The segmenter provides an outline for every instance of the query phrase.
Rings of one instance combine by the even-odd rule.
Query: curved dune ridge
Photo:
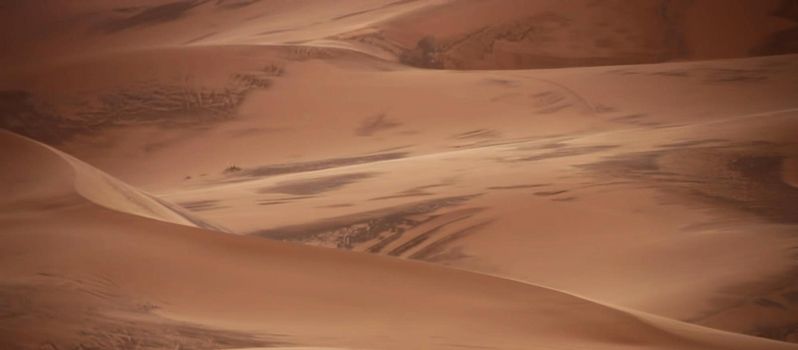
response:
[[[31,148],[46,148],[68,166],[60,166],[58,171],[49,175],[55,178],[72,179],[72,189],[80,196],[100,206],[121,212],[167,222],[184,225],[224,231],[221,226],[210,224],[203,220],[195,217],[184,209],[180,207],[154,197],[130,186],[91,166],[82,161],[44,144],[33,145],[20,139],[7,130],[1,130],[3,137],[3,148],[18,151],[23,153],[43,153],[38,150],[27,150]],[[13,192],[25,193],[29,191],[37,191],[33,187],[38,187],[38,183],[27,183],[26,187],[14,188]],[[17,178],[6,182],[25,182],[20,177],[38,176],[28,173],[16,175],[12,172],[3,175]],[[3,161],[9,169],[19,166],[10,160]],[[33,161],[20,158],[28,162]]]
[[[99,205],[113,210],[167,222],[221,231],[227,231],[221,226],[209,223],[195,216],[182,208],[134,188],[89,165],[84,162],[57,150],[51,148],[52,151],[57,153],[72,165],[75,172],[74,177],[75,191],[85,198]]]
[[[96,205],[97,195],[109,192],[84,190],[107,186],[105,176],[87,176],[76,182],[63,180],[71,175],[69,169],[79,164],[82,172],[92,172],[88,166],[36,142],[3,131],[0,142],[16,151],[2,153],[2,162],[10,171],[3,173],[2,185],[11,195],[0,200],[4,213],[11,207],[17,216],[1,215],[0,256],[15,263],[1,263],[3,308],[11,314],[22,311],[28,316],[0,318],[0,344],[8,348],[32,349],[57,343],[59,348],[89,347],[112,348],[139,341],[142,349],[172,347],[189,332],[202,343],[189,348],[240,348],[284,345],[368,349],[451,349],[470,347],[513,349],[793,349],[794,345],[718,331],[616,308],[551,289],[479,274],[409,261],[280,243],[251,237],[226,235],[152,219],[154,210],[142,217],[138,198],[130,195],[128,203],[114,193],[112,204]],[[22,290],[27,295],[23,304],[11,297]],[[69,202],[52,200],[70,196]]]

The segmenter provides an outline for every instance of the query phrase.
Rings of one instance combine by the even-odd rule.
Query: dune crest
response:
[[[3,144],[6,149],[12,149],[20,153],[33,156],[24,160],[36,166],[38,162],[58,163],[52,157],[61,158],[61,163],[57,171],[49,172],[49,176],[58,179],[69,179],[74,187],[69,187],[65,184],[50,188],[48,192],[41,195],[72,192],[96,204],[116,211],[172,223],[196,227],[200,227],[225,231],[220,226],[212,225],[201,219],[195,217],[184,209],[136,189],[89,165],[84,162],[51,147],[17,135],[7,130],[0,130]],[[22,182],[24,177],[37,177],[37,170],[31,169],[25,169],[9,172],[3,175],[13,177],[15,182]],[[20,165],[7,158],[2,161],[8,169],[17,169]],[[14,192],[22,192],[35,191],[28,187],[14,189]],[[39,187],[34,183],[26,183],[32,187]],[[45,147],[46,151],[40,150]]]

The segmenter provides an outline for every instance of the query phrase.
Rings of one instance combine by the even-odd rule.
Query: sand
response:
[[[35,197],[21,196],[12,201],[4,200],[2,257],[15,264],[2,264],[4,306],[9,316],[3,319],[4,342],[16,348],[34,348],[51,344],[61,347],[171,348],[187,334],[198,334],[192,348],[222,348],[230,345],[288,344],[375,349],[435,348],[448,349],[471,345],[514,349],[572,347],[614,349],[636,344],[665,349],[793,349],[793,345],[716,331],[611,306],[539,286],[426,264],[377,256],[295,245],[210,231],[154,220],[134,214],[137,204],[107,209],[81,196],[75,185],[88,167],[34,142],[3,132],[2,143],[19,151],[14,155],[4,154],[2,164],[11,165],[24,158],[38,164],[5,172],[3,183],[19,183],[49,168],[52,176],[73,181],[48,182],[46,190],[30,180],[27,185],[40,188]],[[24,293],[24,302],[14,296]]]
[[[238,349],[259,348],[402,349],[780,349],[795,348],[798,308],[795,260],[798,189],[798,62],[794,45],[795,10],[789,1],[402,1],[358,0],[83,1],[71,3],[48,1],[0,4],[0,107],[0,160],[0,229],[0,348]]]
[[[798,159],[792,158],[783,160],[782,169],[783,173],[782,174],[784,182],[794,187],[798,187]]]

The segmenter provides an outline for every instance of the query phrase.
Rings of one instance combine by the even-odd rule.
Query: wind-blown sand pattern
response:
[[[0,3],[0,190],[0,349],[285,349],[306,350],[493,349],[798,349],[798,74],[798,3],[790,0],[557,1],[553,0],[291,0],[43,0]]]

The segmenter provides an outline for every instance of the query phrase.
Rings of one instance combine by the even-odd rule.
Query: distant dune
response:
[[[406,47],[416,47],[399,55],[403,62],[422,67],[456,69],[510,69],[628,64],[754,56],[791,53],[798,49],[795,1],[724,1],[720,0],[634,1],[545,1],[503,0],[498,1],[458,1],[427,11],[420,11],[392,21],[378,34],[369,34]]]
[[[798,52],[798,5],[792,0],[674,0],[610,1],[578,0],[565,2],[553,0],[423,1],[351,1],[332,3],[318,0],[284,1],[218,1],[196,0],[154,1],[85,1],[70,3],[49,0],[33,2],[11,1],[3,9],[2,37],[7,49],[6,59],[28,62],[36,56],[50,61],[53,54],[86,55],[86,50],[111,52],[115,50],[159,46],[208,45],[297,45],[307,47],[343,47],[421,67],[456,69],[508,69],[644,63],[756,56]],[[33,25],[43,29],[39,32],[25,29]],[[202,25],[211,21],[213,26]]]

